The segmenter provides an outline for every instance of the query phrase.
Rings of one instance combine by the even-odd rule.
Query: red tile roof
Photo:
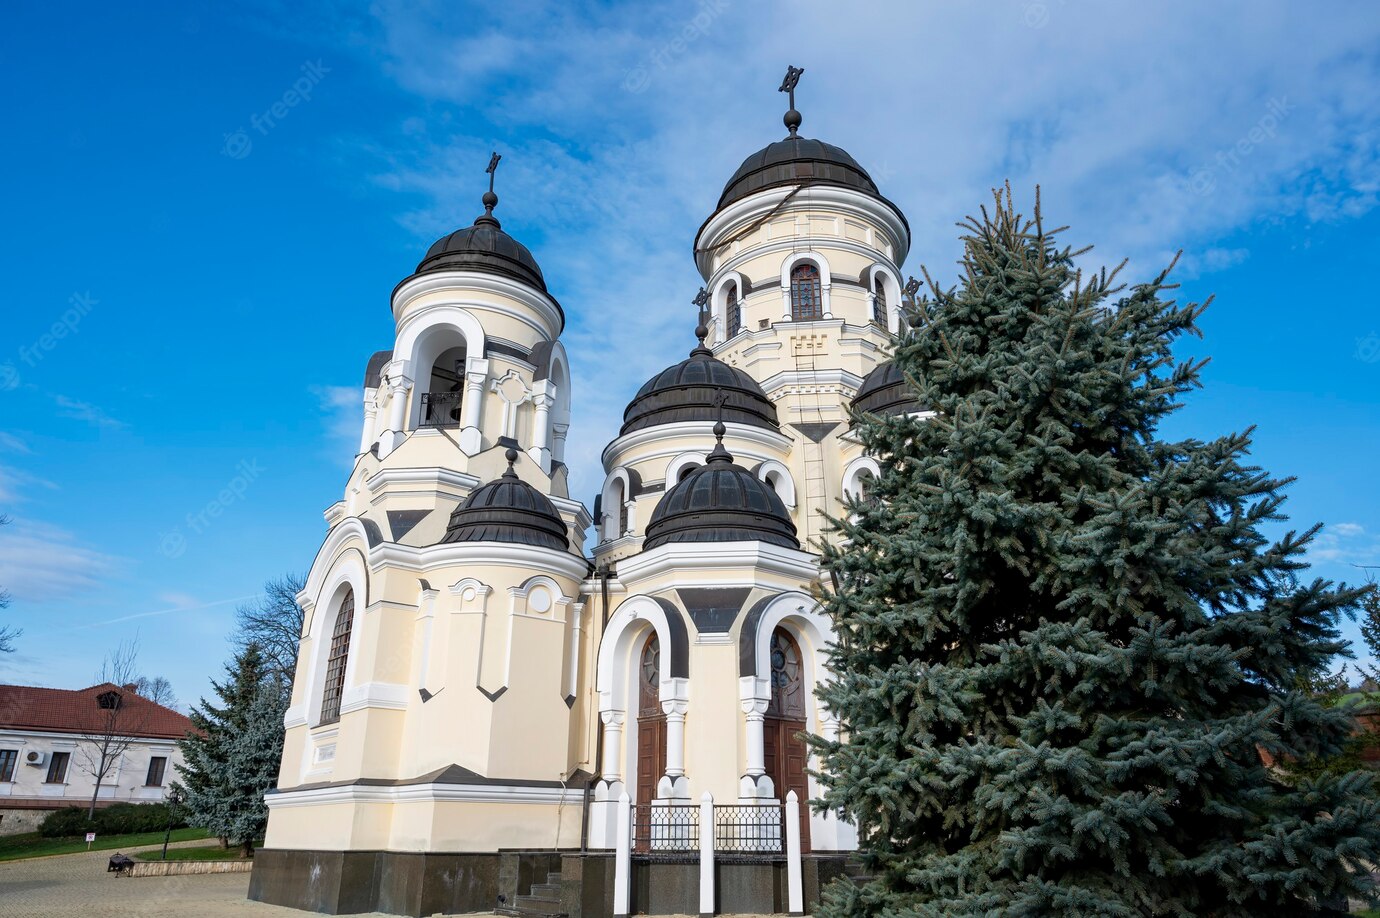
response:
[[[105,683],[78,690],[69,690],[17,685],[0,685],[0,729],[32,730],[78,734],[105,733],[108,724],[121,734],[142,737],[179,739],[192,729],[192,723],[187,717],[113,684]],[[118,717],[110,718],[110,712],[101,708],[98,699],[101,694],[112,690],[121,693],[122,703]]]

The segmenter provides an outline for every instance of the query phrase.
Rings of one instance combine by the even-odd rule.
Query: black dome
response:
[[[625,410],[620,436],[630,432],[659,425],[687,421],[717,420],[721,416],[715,398],[721,393],[726,399],[721,417],[726,421],[774,430],[778,428],[776,409],[755,380],[743,371],[732,367],[715,358],[702,342],[687,359],[662,371],[644,384]]]
[[[518,453],[508,450],[509,468],[502,476],[476,489],[452,513],[442,543],[483,541],[525,544],[565,551],[569,550],[567,527],[549,498],[534,487],[519,478],[513,468]]]
[[[891,360],[876,366],[864,379],[851,403],[854,411],[885,415],[897,415],[919,411],[921,407],[901,370]]]
[[[656,508],[647,527],[643,551],[669,543],[743,541],[758,541],[789,548],[800,549],[795,527],[784,504],[769,484],[760,480],[750,471],[735,464],[720,440],[705,465],[698,467],[667,492]],[[721,438],[724,428],[720,423],[714,430]]]
[[[417,268],[415,274],[449,270],[467,270],[495,274],[518,280],[547,293],[547,289],[540,268],[529,250],[502,230],[500,222],[489,213],[477,218],[473,225],[448,234],[435,242]]]
[[[795,136],[791,136],[767,146],[747,157],[726,184],[717,206],[720,209],[757,191],[775,186],[805,182],[849,187],[882,198],[874,181],[852,156],[841,148],[821,141]]]

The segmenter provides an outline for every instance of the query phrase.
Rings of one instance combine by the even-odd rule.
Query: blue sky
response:
[[[569,449],[577,494],[591,503],[599,453],[638,384],[692,346],[693,234],[741,158],[781,134],[778,84],[786,63],[801,65],[802,133],[846,146],[907,213],[916,236],[906,268],[952,280],[957,222],[1007,177],[1028,202],[1040,182],[1047,214],[1109,264],[1129,257],[1128,278],[1145,278],[1181,246],[1185,297],[1218,296],[1191,351],[1213,357],[1200,392],[1167,432],[1208,436],[1257,424],[1255,459],[1277,475],[1297,475],[1288,509],[1296,525],[1328,524],[1312,556],[1319,575],[1357,580],[1359,564],[1380,564],[1375,458],[1380,449],[1380,317],[1372,284],[1380,238],[1380,19],[1368,3],[1093,3],[1076,0],[874,4],[839,15],[837,3],[711,1],[701,4],[157,4],[7,5],[0,69],[10,141],[0,147],[7,231],[0,252],[0,510],[14,519],[0,534],[0,582],[14,594],[7,620],[26,629],[17,654],[0,662],[0,680],[74,687],[89,682],[109,648],[137,633],[144,670],[169,677],[184,701],[205,693],[225,657],[234,607],[270,577],[307,567],[325,531],[321,511],[338,498],[358,436],[360,383],[367,355],[392,343],[388,296],[434,238],[477,215],[489,150],[502,151],[499,217],[535,253],[566,309],[577,399]]]

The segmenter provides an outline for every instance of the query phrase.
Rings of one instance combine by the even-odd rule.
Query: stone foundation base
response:
[[[548,884],[559,878],[561,910],[572,918],[606,918],[613,913],[614,863],[613,852],[508,851],[489,853],[417,853],[382,851],[322,851],[259,849],[255,855],[249,890],[249,899],[314,912],[338,915],[377,912],[421,918],[430,915],[488,911],[511,906],[535,884]],[[784,860],[716,863],[716,913],[786,914],[787,905],[786,866]],[[633,912],[650,915],[699,914],[698,862],[675,863],[634,859],[632,899]],[[802,875],[806,913],[813,911],[827,883],[843,875],[848,853],[818,853],[804,857]]]

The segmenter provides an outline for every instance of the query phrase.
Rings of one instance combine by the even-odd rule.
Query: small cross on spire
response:
[[[783,120],[789,131],[791,137],[795,137],[802,120],[802,115],[795,109],[794,93],[804,69],[789,65],[779,91],[788,93],[789,99],[789,109]]]
[[[493,216],[493,211],[499,201],[494,189],[494,182],[497,168],[502,156],[495,151],[491,153],[491,158],[485,171],[489,176],[489,189],[483,196],[482,201],[486,212],[477,221],[489,221],[497,225],[497,220]]]

